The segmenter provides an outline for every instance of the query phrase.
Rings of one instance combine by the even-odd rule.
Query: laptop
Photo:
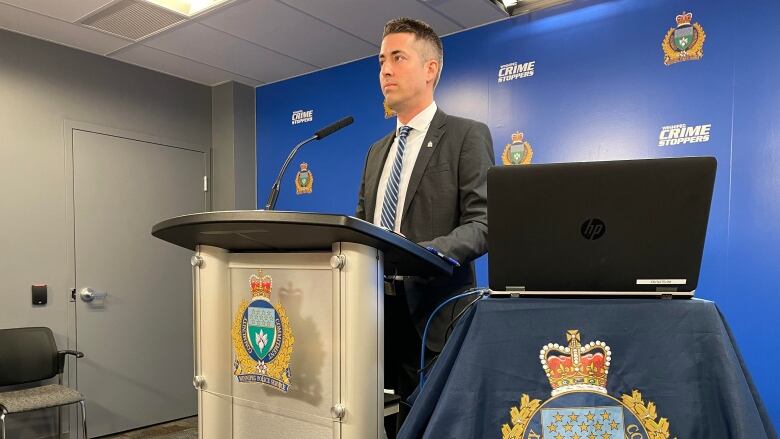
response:
[[[678,158],[502,166],[493,167],[488,171],[489,263],[489,286],[494,292],[512,295],[580,295],[589,293],[603,295],[693,296],[698,280],[716,171],[715,157]]]

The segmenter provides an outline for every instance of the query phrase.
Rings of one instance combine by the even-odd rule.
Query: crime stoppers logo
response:
[[[291,120],[292,125],[296,125],[302,123],[313,122],[313,110],[297,110],[292,113]]]
[[[658,140],[658,146],[671,146],[683,144],[709,142],[710,136],[711,124],[707,124],[691,126],[684,124],[678,124],[665,126],[661,128]]]
[[[524,63],[513,62],[511,63],[502,65],[498,71],[498,83],[508,82],[517,79],[530,77],[534,75],[535,61],[529,61]]]

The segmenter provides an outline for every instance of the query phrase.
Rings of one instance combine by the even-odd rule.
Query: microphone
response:
[[[314,136],[315,136],[318,141],[329,135],[353,123],[354,120],[352,116],[348,116],[316,132]]]
[[[318,131],[312,136],[297,144],[290,153],[284,163],[278,175],[275,180],[269,195],[267,202],[265,206],[265,210],[274,210],[280,189],[281,180],[289,164],[300,148],[305,144],[315,140],[320,140],[329,135],[353,123],[354,120],[352,116],[348,116]]]

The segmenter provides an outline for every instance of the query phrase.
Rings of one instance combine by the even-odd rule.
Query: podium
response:
[[[383,385],[383,295],[385,274],[425,276],[452,274],[449,264],[406,238],[356,218],[340,215],[268,211],[232,211],[192,214],[169,219],[153,226],[153,236],[193,251],[194,385],[198,391],[199,439],[290,438],[366,439],[382,437],[384,404]]]

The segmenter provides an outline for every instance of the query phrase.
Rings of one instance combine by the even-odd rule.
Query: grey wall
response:
[[[212,210],[255,209],[256,204],[255,159],[255,88],[234,82],[228,82],[212,88],[212,125],[213,129],[212,174],[213,179],[212,190]]]
[[[73,282],[73,274],[66,270],[66,240],[65,145],[62,128],[66,119],[209,146],[212,141],[211,122],[211,88],[94,55],[0,30],[0,328],[38,325],[51,327],[61,348],[68,345],[69,311],[67,297]],[[53,411],[13,417],[9,420],[9,437],[34,438],[53,434]],[[30,284],[44,283],[49,285],[49,304],[40,308],[31,306]]]

